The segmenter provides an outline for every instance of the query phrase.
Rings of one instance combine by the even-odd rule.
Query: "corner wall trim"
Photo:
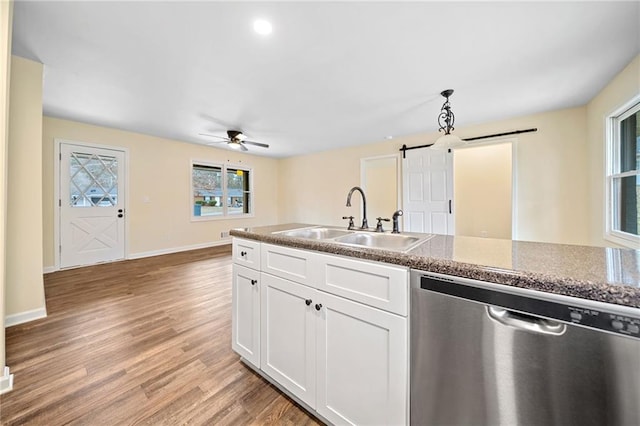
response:
[[[13,374],[10,374],[9,367],[5,366],[3,370],[3,374],[0,377],[0,394],[3,394],[13,390],[13,378],[14,378]]]
[[[53,266],[48,266],[43,268],[43,274],[48,274],[56,271],[57,269]]]
[[[5,316],[5,328],[47,317],[46,307],[36,308],[38,309],[31,310]]]

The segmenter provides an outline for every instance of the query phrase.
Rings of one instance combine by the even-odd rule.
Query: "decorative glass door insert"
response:
[[[118,189],[118,162],[115,156],[76,152],[71,152],[69,160],[70,174],[70,199],[69,201],[71,206],[76,207],[106,206],[111,207],[117,205]]]

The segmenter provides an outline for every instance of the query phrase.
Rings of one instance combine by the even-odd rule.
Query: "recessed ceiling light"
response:
[[[271,33],[272,31],[272,27],[271,23],[267,21],[262,19],[259,19],[254,21],[253,27],[256,32],[261,35],[267,35]]]
[[[384,138],[388,140],[394,139],[393,138],[393,136],[391,135],[389,135]]]

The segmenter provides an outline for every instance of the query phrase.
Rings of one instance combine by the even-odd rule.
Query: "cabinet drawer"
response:
[[[233,262],[253,269],[260,270],[260,242],[256,241],[236,238],[233,238],[232,245],[232,254]]]
[[[319,259],[320,255],[307,251],[280,246],[267,244],[263,244],[261,250],[261,270],[270,274],[309,286],[315,287],[317,283],[319,275]]]
[[[333,256],[317,255],[321,257],[320,279],[317,285],[318,289],[403,316],[407,316],[408,310],[408,268],[368,262]]]

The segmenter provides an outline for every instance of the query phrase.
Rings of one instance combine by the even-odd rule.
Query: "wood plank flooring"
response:
[[[14,391],[0,396],[0,423],[4,425],[171,425],[186,424],[227,425],[263,424],[292,425],[321,424],[305,411],[241,362],[231,348],[231,246],[225,246],[149,258],[113,263],[45,274],[45,288],[48,318],[8,328],[6,332],[7,363],[14,375]]]

